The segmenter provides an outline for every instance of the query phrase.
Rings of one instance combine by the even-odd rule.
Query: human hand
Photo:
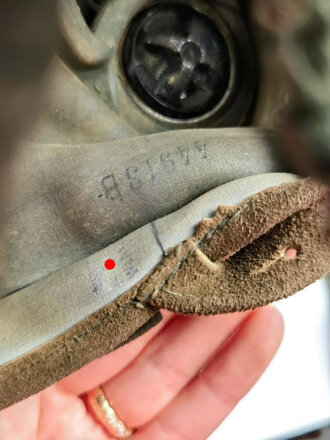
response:
[[[89,390],[101,384],[109,401],[121,419],[134,430],[131,440],[204,440],[219,425],[259,378],[277,351],[283,335],[283,322],[280,314],[271,306],[254,311],[207,317],[179,316],[163,311],[164,320],[140,338],[95,361],[41,393],[0,412],[0,440],[105,440],[110,438],[89,413],[81,396]]]

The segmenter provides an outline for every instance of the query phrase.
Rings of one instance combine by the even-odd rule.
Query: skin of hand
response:
[[[89,413],[84,402],[84,393],[96,386],[101,385],[111,404],[126,424],[134,429],[132,440],[205,440],[251,388],[262,374],[274,356],[281,342],[283,334],[283,321],[279,312],[273,307],[264,307],[254,311],[206,317],[180,316],[165,312],[163,321],[141,337],[104,357],[97,360],[44,391],[0,412],[0,440],[105,440],[111,438]]]

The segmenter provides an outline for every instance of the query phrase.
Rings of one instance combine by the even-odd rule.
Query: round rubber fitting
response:
[[[225,39],[216,25],[209,17],[186,4],[170,2],[166,4],[160,3],[147,8],[133,18],[126,33],[123,45],[123,65],[129,84],[139,98],[149,109],[168,118],[185,120],[200,117],[209,112],[220,103],[229,86],[231,70],[231,62],[229,50]]]

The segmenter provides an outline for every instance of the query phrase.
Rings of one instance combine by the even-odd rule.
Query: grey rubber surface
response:
[[[10,196],[11,206],[3,245],[6,255],[5,285],[0,293],[1,298],[98,251],[144,225],[173,212],[210,190],[231,181],[247,176],[273,172],[286,171],[273,160],[270,145],[271,133],[249,128],[232,128],[228,129],[218,129],[175,131],[104,143],[75,145],[31,144],[24,146],[15,166]]]
[[[283,173],[270,173],[268,174],[252,176],[230,182],[204,194],[182,208],[147,224],[111,244],[81,260],[45,277],[27,287],[0,300],[0,363],[4,364],[52,339],[113,300],[136,284],[162,259],[164,251],[192,235],[196,226],[202,218],[212,216],[219,204],[235,205],[247,197],[268,187],[297,179],[294,175]],[[110,272],[104,268],[104,261],[109,258],[115,259],[116,268]],[[173,196],[173,204],[178,203],[179,197]],[[186,199],[182,193],[181,200]]]

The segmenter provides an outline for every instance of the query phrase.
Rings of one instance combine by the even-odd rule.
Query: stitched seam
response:
[[[78,342],[82,339],[88,334],[91,333],[104,324],[109,321],[109,320],[113,314],[117,311],[126,307],[135,302],[134,300],[130,300],[130,301],[124,304],[123,304],[111,313],[108,312],[107,315],[100,320],[93,326],[84,332],[79,334],[80,335],[73,336],[68,339],[68,342]],[[41,363],[45,362],[44,356],[44,352],[43,352],[41,357],[32,362],[32,365],[35,366],[39,365]],[[17,370],[13,376],[14,377],[18,377],[21,373],[20,369]],[[9,363],[4,365],[0,367],[0,370],[7,365],[11,364],[13,362],[9,362]],[[62,347],[66,344],[61,343],[61,345],[58,349],[64,348]]]
[[[73,340],[76,342],[78,342],[90,333],[96,330],[104,324],[108,322],[115,312],[117,312],[125,308],[134,303],[135,302],[131,300],[128,302],[123,304],[111,313],[107,312],[105,316],[94,324],[93,326],[81,333],[77,335],[71,337],[69,340]]]
[[[114,313],[131,305],[137,302],[133,299],[128,302],[123,304],[111,313],[107,312],[107,314],[94,325],[84,332],[81,333],[77,335],[73,336],[68,339],[68,342],[72,343],[73,342],[78,342],[90,333],[91,333],[110,320],[110,319]],[[43,352],[41,357],[40,357],[31,363],[35,366],[41,363],[45,362],[44,356],[44,352]],[[15,360],[1,366],[0,370],[13,362],[15,362]],[[21,374],[20,369],[12,376],[16,377]],[[64,346],[62,342],[59,348],[60,349]]]
[[[195,253],[199,249],[217,233],[223,230],[226,225],[232,220],[238,216],[244,209],[252,204],[254,200],[249,200],[249,201],[230,214],[221,221],[215,228],[210,230],[200,239],[196,243],[193,249],[186,254],[165,279],[165,280],[158,285],[151,294],[148,294],[144,301],[147,301],[151,299],[155,299],[159,293],[163,290],[164,287],[175,275],[184,265]],[[172,292],[167,291],[168,295]]]

